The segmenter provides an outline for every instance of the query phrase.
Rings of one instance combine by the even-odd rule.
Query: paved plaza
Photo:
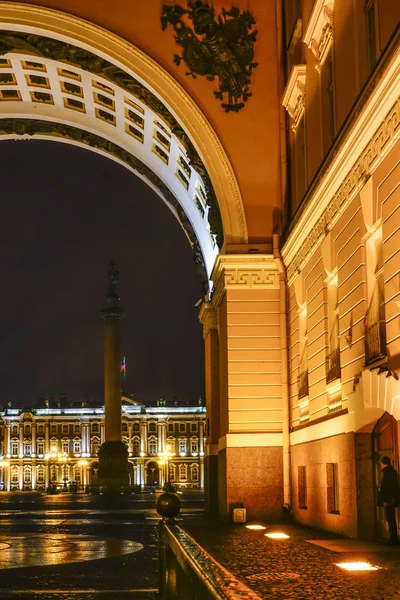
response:
[[[0,600],[111,600],[152,600],[158,598],[158,516],[155,510],[155,496],[143,494],[111,500],[99,497],[61,495],[52,497],[26,494],[0,494]],[[206,519],[203,515],[201,497],[188,494],[183,500],[179,524],[220,563],[235,575],[262,598],[278,600],[292,598],[298,600],[390,600],[400,598],[400,550],[381,543],[360,542],[287,522],[266,525],[266,530],[249,530],[243,525],[228,525]],[[375,571],[358,573],[342,571],[336,563],[363,560],[379,568]],[[279,531],[290,536],[285,539],[269,539],[264,534]]]
[[[394,548],[382,543],[369,543],[352,540],[287,522],[267,526],[265,530],[249,530],[243,525],[226,525],[198,520],[192,520],[185,525],[188,532],[220,563],[264,599],[284,600],[288,599],[305,600],[392,600],[400,598],[400,547]],[[379,567],[377,571],[361,572],[350,572],[342,570],[335,563],[365,561]],[[282,532],[290,537],[284,539],[268,539],[264,533]]]

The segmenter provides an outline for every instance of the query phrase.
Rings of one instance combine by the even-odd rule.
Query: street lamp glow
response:
[[[380,567],[371,564],[367,562],[362,561],[359,561],[355,562],[335,563],[337,564],[335,565],[345,570],[352,571],[374,571],[379,570]]]

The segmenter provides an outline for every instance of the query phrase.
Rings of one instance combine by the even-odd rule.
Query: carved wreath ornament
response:
[[[199,75],[204,76],[211,81],[218,81],[219,90],[213,92],[216,98],[223,101],[222,106],[226,112],[237,112],[242,109],[251,95],[249,88],[251,81],[251,74],[257,63],[253,62],[254,56],[254,46],[257,35],[257,30],[253,28],[255,20],[249,11],[240,12],[239,8],[233,7],[228,11],[222,8],[222,16],[215,17],[215,9],[203,0],[188,1],[187,10],[179,5],[170,6],[164,5],[162,10],[161,21],[163,32],[169,24],[174,28],[176,43],[182,47],[182,55],[174,54],[174,61],[178,66],[183,61],[189,69],[185,74],[194,78]]]

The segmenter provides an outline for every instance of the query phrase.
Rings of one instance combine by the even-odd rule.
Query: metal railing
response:
[[[379,321],[365,328],[365,357],[366,365],[386,355],[386,325],[384,321]]]
[[[309,391],[308,376],[308,370],[304,370],[306,371],[301,372],[298,379],[298,398],[302,398],[308,395]]]
[[[326,357],[326,382],[328,383],[336,379],[340,378],[341,373],[340,360],[340,351],[338,347]]]
[[[160,563],[160,600],[178,599],[191,600],[234,600],[239,597],[243,600],[261,600],[261,597],[250,589],[216,561],[189,535],[184,531],[172,520],[163,520],[159,525]]]

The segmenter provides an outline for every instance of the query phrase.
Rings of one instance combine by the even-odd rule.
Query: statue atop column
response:
[[[116,263],[114,263],[112,259],[108,270],[108,276],[109,280],[108,287],[108,296],[117,296],[117,284],[118,280],[119,272],[116,268]]]

